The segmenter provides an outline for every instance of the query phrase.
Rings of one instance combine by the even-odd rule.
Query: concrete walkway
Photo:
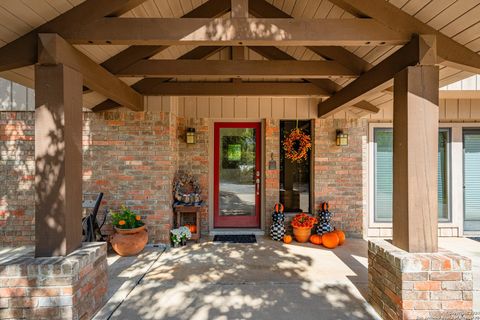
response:
[[[258,244],[215,244],[208,242],[193,244],[177,249],[171,249],[163,253],[137,285],[117,308],[110,319],[190,319],[194,320],[211,319],[378,319],[377,315],[364,299],[367,286],[367,249],[365,240],[349,239],[345,245],[334,250],[329,250],[309,244],[301,245],[295,243],[288,245],[260,238]]]

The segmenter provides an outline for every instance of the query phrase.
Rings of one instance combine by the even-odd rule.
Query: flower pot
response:
[[[148,234],[144,225],[140,227],[131,229],[120,229],[115,227],[115,232],[112,236],[110,242],[115,252],[121,256],[130,256],[135,255],[141,252],[144,248],[148,241]]]
[[[294,227],[293,229],[293,233],[295,238],[297,242],[304,243],[308,241],[311,234],[311,228],[304,228]]]

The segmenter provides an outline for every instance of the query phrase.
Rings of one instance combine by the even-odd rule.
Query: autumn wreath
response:
[[[285,151],[285,156],[293,162],[300,162],[307,159],[308,152],[311,148],[311,139],[309,135],[305,133],[299,128],[295,128],[286,136],[283,143],[283,147]]]

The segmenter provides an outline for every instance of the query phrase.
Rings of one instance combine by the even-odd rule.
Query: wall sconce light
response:
[[[195,129],[193,128],[187,128],[186,131],[186,143],[189,144],[195,144],[196,142],[196,138]]]
[[[348,134],[342,132],[344,131],[341,130],[337,130],[336,133],[336,145],[339,146],[348,146]]]

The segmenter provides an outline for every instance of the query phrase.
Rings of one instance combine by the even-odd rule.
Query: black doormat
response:
[[[480,242],[480,237],[467,237],[467,238],[475,241]]]
[[[213,242],[230,243],[256,243],[256,239],[255,235],[251,234],[252,235],[215,235],[213,241]]]

